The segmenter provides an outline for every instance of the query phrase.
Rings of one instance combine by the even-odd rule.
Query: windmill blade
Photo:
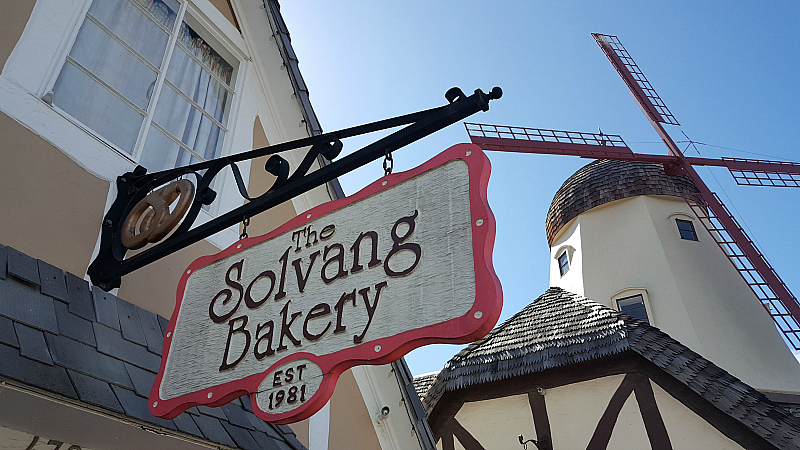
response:
[[[721,201],[717,195],[709,191],[704,186],[700,188],[703,193],[683,195],[692,210],[771,316],[790,347],[800,351],[800,304],[770,264]]]
[[[635,155],[627,146],[619,135],[609,135],[601,133],[574,132],[553,130],[470,123],[465,123],[466,128],[472,142],[487,151],[503,151],[529,153],[569,155],[588,158],[609,159],[629,159]]]
[[[653,121],[675,125],[680,125],[655,91],[642,72],[616,36],[592,33],[593,37],[628,87],[632,95],[646,115]]]
[[[727,158],[722,157],[722,160],[731,173],[738,185],[762,186],[789,187],[800,187],[800,164],[789,162],[783,162],[749,159]]]

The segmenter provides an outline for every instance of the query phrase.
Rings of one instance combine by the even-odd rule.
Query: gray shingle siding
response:
[[[155,417],[149,411],[147,398],[160,364],[160,357],[167,320],[96,288],[92,289],[83,279],[12,249],[0,245],[0,379],[5,379],[105,409],[110,414],[127,416],[138,421],[174,430],[229,447],[252,449],[304,449],[288,427],[269,424],[258,419],[249,408],[249,398],[238,399],[221,408],[192,408],[171,421]]]

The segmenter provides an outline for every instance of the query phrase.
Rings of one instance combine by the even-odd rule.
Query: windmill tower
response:
[[[485,150],[568,155],[597,159],[571,176],[555,195],[547,217],[547,235],[551,250],[551,286],[558,286],[650,322],[759,390],[800,393],[800,366],[789,348],[800,350],[800,304],[726,208],[693,169],[698,165],[727,167],[740,185],[800,187],[800,164],[756,160],[696,158],[684,156],[662,125],[679,125],[616,36],[592,34],[667,147],[668,155],[634,154],[620,136],[467,123],[470,140]]]

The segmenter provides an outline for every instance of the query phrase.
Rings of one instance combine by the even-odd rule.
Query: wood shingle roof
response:
[[[581,168],[566,180],[554,196],[546,220],[546,233],[550,246],[558,232],[570,221],[582,213],[600,205],[613,201],[640,195],[664,195],[679,196],[683,193],[695,193],[699,191],[688,177],[682,175],[676,176],[667,176],[662,164],[634,161],[597,160]]]
[[[631,352],[637,354],[700,397],[711,406],[778,448],[800,448],[800,420],[783,407],[655,327],[560,288],[552,287],[531,304],[496,328],[485,337],[471,344],[454,356],[436,376],[432,384],[421,396],[427,412],[431,413],[439,400],[447,392],[542,371]]]

